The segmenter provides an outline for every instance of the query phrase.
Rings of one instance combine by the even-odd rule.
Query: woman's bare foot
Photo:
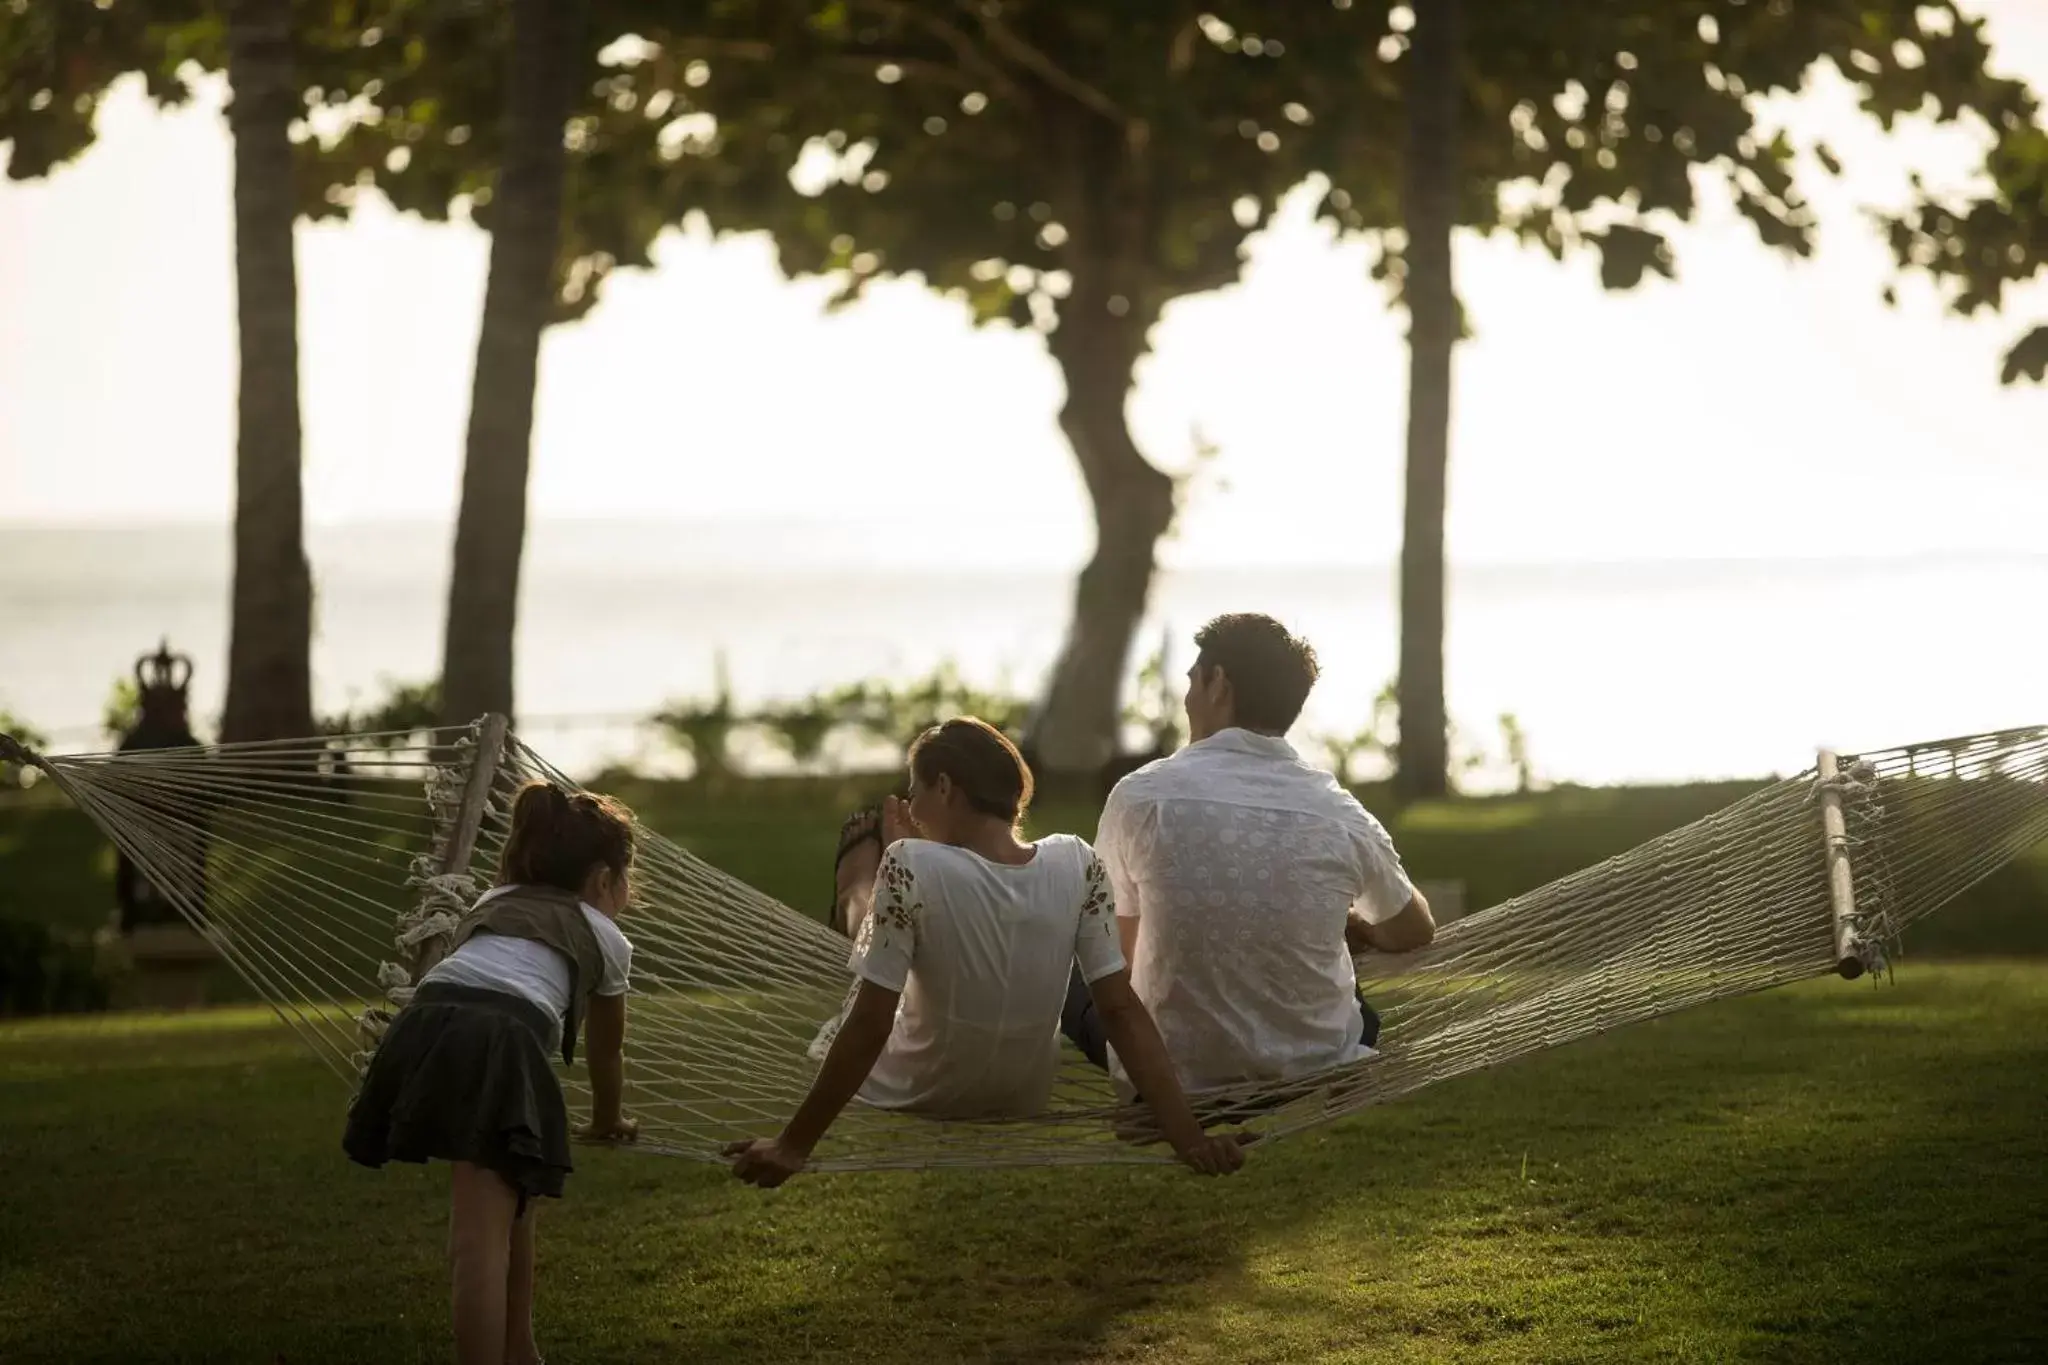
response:
[[[881,815],[881,845],[884,849],[901,840],[919,837],[918,830],[909,813],[909,805],[907,801],[892,795],[884,799]]]
[[[851,937],[855,937],[872,901],[873,889],[884,846],[879,835],[882,819],[874,809],[864,809],[849,817],[842,826],[840,841],[841,853],[835,869],[835,888],[832,918],[834,927]]]

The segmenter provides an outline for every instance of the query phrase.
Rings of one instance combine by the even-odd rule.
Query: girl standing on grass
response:
[[[540,1358],[533,1339],[534,1196],[559,1197],[572,1166],[566,1101],[548,1055],[557,1048],[569,1064],[584,1025],[594,1113],[582,1136],[595,1141],[634,1139],[638,1125],[622,1115],[623,1044],[631,946],[614,921],[628,905],[633,817],[616,801],[534,781],[516,797],[496,888],[482,896],[454,933],[455,951],[422,977],[412,1000],[393,1020],[350,1107],[343,1145],[350,1159],[367,1166],[444,1159],[453,1163],[450,1244],[456,1353],[460,1365],[536,1365]]]

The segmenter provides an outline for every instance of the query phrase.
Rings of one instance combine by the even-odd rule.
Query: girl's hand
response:
[[[601,1127],[595,1120],[579,1129],[576,1135],[579,1141],[589,1143],[634,1142],[637,1138],[639,1127],[636,1119],[621,1117],[609,1124]]]
[[[779,1139],[758,1139],[734,1142],[725,1147],[724,1154],[734,1158],[733,1171],[737,1178],[762,1188],[775,1188],[803,1169],[809,1154],[786,1146]]]
[[[1198,1140],[1177,1148],[1177,1154],[1183,1163],[1199,1174],[1210,1175],[1226,1175],[1237,1171],[1244,1162],[1243,1139],[1237,1133],[1214,1136],[1204,1135]]]

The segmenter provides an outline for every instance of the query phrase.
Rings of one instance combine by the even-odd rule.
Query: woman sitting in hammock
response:
[[[852,817],[842,832],[833,918],[856,942],[849,964],[860,979],[808,1096],[779,1136],[729,1145],[737,1177],[770,1188],[800,1171],[834,1119],[856,1094],[870,1106],[952,1119],[1030,1117],[1046,1107],[1058,1064],[1059,1022],[1070,975],[1078,963],[1113,1045],[1180,1159],[1200,1173],[1229,1174],[1244,1159],[1236,1137],[1206,1137],[1187,1104],[1154,1023],[1128,982],[1107,875],[1087,842],[1066,834],[1023,843],[1016,831],[1033,789],[1029,769],[1007,737],[979,720],[961,717],[926,731],[910,750],[910,797]]]

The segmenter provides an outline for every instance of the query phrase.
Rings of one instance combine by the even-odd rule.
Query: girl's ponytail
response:
[[[500,858],[500,884],[544,885],[574,892],[582,888],[593,866],[601,864],[623,877],[632,861],[632,815],[622,804],[608,797],[572,793],[549,781],[533,781],[521,789],[513,802],[509,835]]]

